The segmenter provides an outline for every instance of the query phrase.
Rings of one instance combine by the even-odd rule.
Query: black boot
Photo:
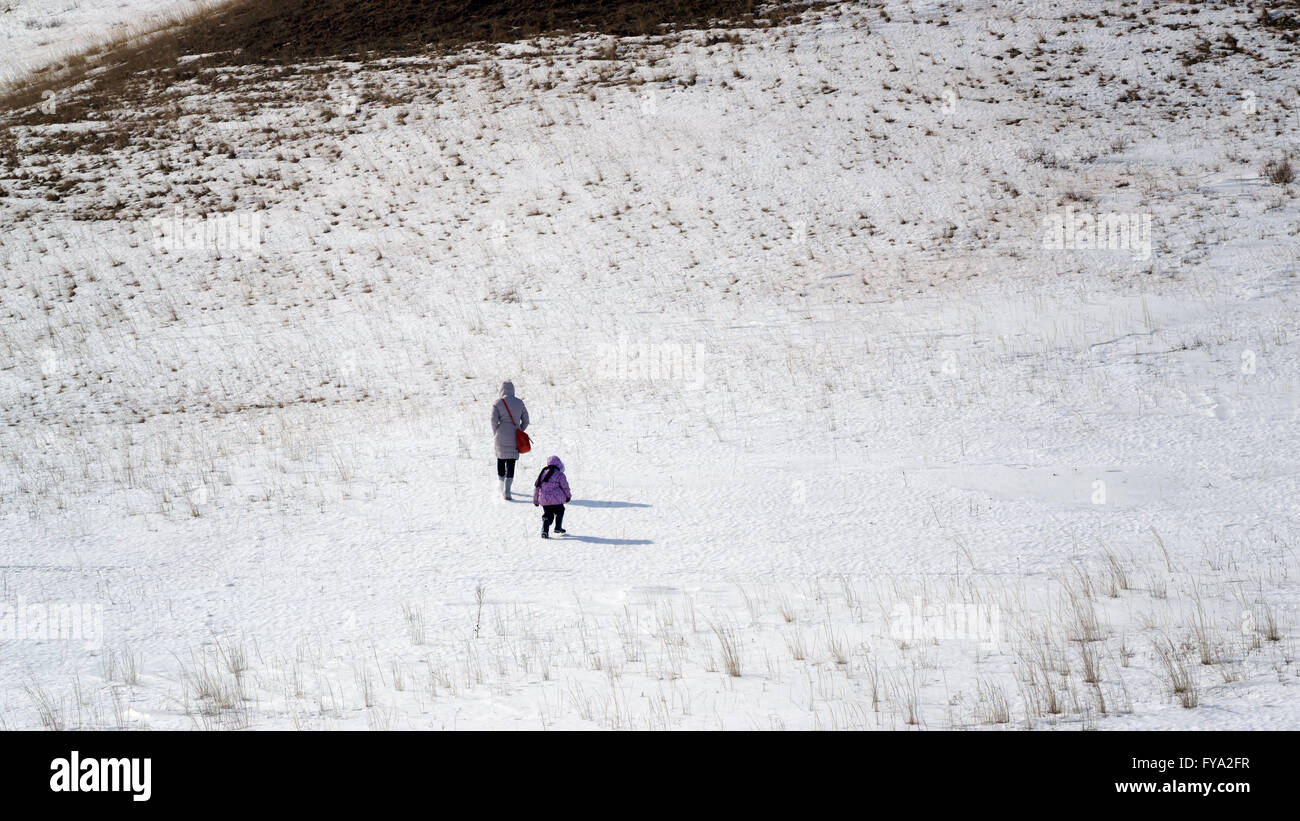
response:
[[[565,534],[567,531],[562,527],[563,513],[556,513],[554,531],[557,534]]]

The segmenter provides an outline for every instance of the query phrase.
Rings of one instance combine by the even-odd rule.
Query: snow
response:
[[[56,0],[4,0],[0,5],[0,46],[6,56],[4,80],[20,76],[23,71],[40,68],[66,55],[79,52],[88,46],[167,23],[184,15],[208,0]]]
[[[494,56],[340,64],[327,89],[310,76],[277,78],[272,99],[195,83],[182,90],[180,135],[153,150],[121,149],[99,170],[36,149],[22,161],[36,180],[52,164],[90,182],[52,202],[5,178],[0,380],[0,603],[46,613],[62,602],[103,607],[102,636],[4,641],[0,714],[4,727],[85,726],[172,728],[1284,729],[1300,727],[1296,704],[1298,327],[1296,188],[1263,181],[1260,166],[1294,148],[1294,66],[1282,44],[1242,10],[1202,8],[1192,28],[1176,3],[1132,10],[1119,4],[892,3],[831,8],[796,25],[706,47],[701,37],[625,43],[635,60],[601,61],[597,36],[502,47]],[[562,456],[574,494],[563,539],[539,540],[540,511],[496,498],[488,415],[501,380],[513,379],[534,420],[516,486],[525,491],[549,454]],[[1070,213],[1151,215],[1152,249],[1043,248],[1044,219]],[[1229,55],[1187,68],[1178,60],[1200,31],[1232,30],[1256,56]],[[185,248],[184,224],[235,215],[252,234],[217,249]],[[1142,99],[1118,103],[1126,70]],[[161,220],[179,220],[170,245],[158,242]],[[74,220],[116,200],[111,219]],[[194,151],[216,133],[229,149]]]

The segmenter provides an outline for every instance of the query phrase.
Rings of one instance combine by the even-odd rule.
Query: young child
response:
[[[549,538],[549,530],[553,519],[555,526],[554,531],[558,534],[566,533],[562,526],[564,513],[564,505],[572,499],[563,464],[558,456],[551,456],[535,481],[533,497],[534,506],[543,506],[542,538]]]

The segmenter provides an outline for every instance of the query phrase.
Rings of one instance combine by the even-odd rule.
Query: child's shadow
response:
[[[617,545],[630,546],[651,545],[653,541],[646,539],[617,539],[592,536],[566,535],[564,539],[602,545]],[[568,505],[592,508],[650,508],[650,504],[632,502],[595,500],[582,500],[572,499]]]
[[[565,534],[564,541],[578,541],[592,544],[634,546],[654,544],[651,540],[643,539],[618,539],[589,536],[585,536]]]

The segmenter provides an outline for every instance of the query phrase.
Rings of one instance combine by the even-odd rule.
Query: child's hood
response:
[[[547,465],[555,467],[562,472],[564,471],[564,465],[558,456],[552,456],[547,460]]]

